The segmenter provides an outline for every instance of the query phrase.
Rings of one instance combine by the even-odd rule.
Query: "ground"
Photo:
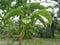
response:
[[[60,39],[54,38],[55,39],[51,39],[39,38],[35,38],[33,39],[23,40],[22,45],[60,45]],[[6,45],[6,41],[0,41],[0,45]],[[15,40],[14,45],[18,45],[18,41],[16,41]]]

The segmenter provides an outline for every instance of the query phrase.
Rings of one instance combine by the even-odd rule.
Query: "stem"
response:
[[[23,37],[19,36],[19,45],[22,45],[22,38]],[[20,19],[21,21],[21,15],[19,18],[19,23],[20,23],[21,23]],[[19,25],[19,29],[20,31],[21,25],[20,24]],[[19,33],[20,33],[21,32],[19,32]]]
[[[19,45],[22,45],[22,37],[20,37],[19,40]]]

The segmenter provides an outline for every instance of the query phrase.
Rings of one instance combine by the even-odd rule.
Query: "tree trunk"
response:
[[[19,45],[22,45],[22,36],[19,36]],[[19,21],[19,29],[20,31],[21,26],[20,28],[21,24],[20,26],[21,21]],[[19,20],[21,20],[21,16],[20,15]],[[19,33],[20,33],[21,32],[19,32]]]
[[[9,44],[10,36],[10,34],[8,30],[6,37],[7,43],[7,45]]]
[[[19,45],[22,45],[22,37],[20,37],[19,40]]]
[[[54,35],[54,23],[52,21],[51,30],[51,36],[53,39]]]

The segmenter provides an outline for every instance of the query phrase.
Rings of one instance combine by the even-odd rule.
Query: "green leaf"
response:
[[[31,21],[30,17],[28,16],[24,18],[22,18],[22,22],[25,24],[29,24]]]
[[[41,15],[47,19],[50,25],[52,24],[52,18],[50,13],[44,9],[42,9],[33,13],[35,14],[33,15]]]
[[[5,15],[4,20],[5,21],[7,21],[10,17],[17,16],[24,16],[24,11],[20,8],[16,8],[18,9],[13,9]]]
[[[44,26],[47,27],[46,23],[42,18],[42,17],[38,15],[38,17],[36,14],[36,18],[39,19]]]

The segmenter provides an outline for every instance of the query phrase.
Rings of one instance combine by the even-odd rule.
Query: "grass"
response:
[[[60,45],[60,39],[55,38],[54,40],[54,38],[52,39],[40,38],[33,38],[35,39],[31,39],[23,40],[22,45]],[[5,41],[0,41],[0,45],[6,45],[7,42]],[[18,41],[16,41],[15,40],[14,45],[18,45]]]
[[[31,39],[23,41],[23,43],[21,44],[26,45],[59,45],[60,43],[60,39],[46,39],[40,38],[37,38],[30,40]]]

